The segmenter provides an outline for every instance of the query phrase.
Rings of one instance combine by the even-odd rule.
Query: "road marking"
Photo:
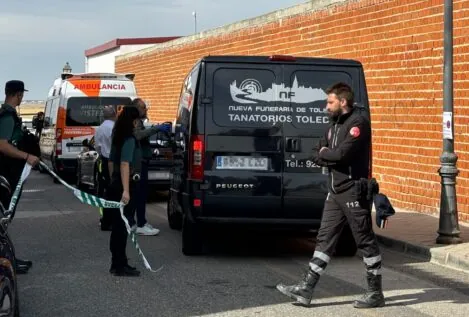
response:
[[[60,215],[66,215],[75,213],[79,212],[83,213],[85,211],[74,211],[68,210],[60,211],[56,210],[52,211],[22,211],[20,210],[16,212],[15,217],[16,218],[33,218],[46,217]]]
[[[30,193],[43,192],[46,190],[42,189],[23,189],[23,191],[21,192],[26,193]]]

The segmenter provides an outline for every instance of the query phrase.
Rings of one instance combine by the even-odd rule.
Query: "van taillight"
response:
[[[204,170],[204,135],[192,135],[190,142],[190,155],[189,153],[190,161],[190,172],[189,174],[191,179],[198,180],[203,180]]]
[[[56,155],[61,155],[62,153],[62,129],[58,128],[56,131]]]
[[[296,58],[294,56],[288,55],[273,55],[269,57],[270,62],[271,61],[296,61]]]

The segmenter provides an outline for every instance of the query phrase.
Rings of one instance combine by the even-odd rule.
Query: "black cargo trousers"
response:
[[[381,263],[381,256],[376,237],[373,231],[371,212],[371,202],[364,196],[359,193],[357,187],[355,186],[341,193],[337,194],[329,192],[326,199],[322,218],[320,228],[318,233],[315,251],[309,265],[311,270],[321,275],[329,262],[330,258],[334,251],[345,224],[348,223],[358,248],[362,253],[367,272],[376,275],[380,275]]]
[[[100,164],[98,171],[98,176],[97,193],[98,197],[103,198],[105,197],[105,191],[109,190],[110,182],[110,177],[108,163],[109,162],[108,158],[102,156],[98,159],[101,160],[97,163]],[[102,226],[100,227],[105,228],[111,225],[112,219],[112,211],[106,208],[102,208],[102,217],[100,221]]]

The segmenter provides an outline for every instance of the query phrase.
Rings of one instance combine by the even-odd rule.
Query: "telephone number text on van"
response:
[[[292,168],[305,168],[303,167],[310,168],[320,168],[320,166],[315,163],[311,160],[294,160],[286,159],[285,162],[286,166]]]
[[[329,118],[326,116],[296,116],[292,117],[291,115],[271,115],[249,114],[228,114],[231,122],[250,122],[273,123],[271,124],[280,123],[292,123],[294,119],[296,123],[309,124],[326,124],[329,122]]]

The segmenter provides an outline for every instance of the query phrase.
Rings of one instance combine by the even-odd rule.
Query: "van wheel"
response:
[[[173,196],[171,193],[167,203],[167,216],[169,227],[174,230],[181,230],[183,226],[183,223],[181,213],[179,213],[176,209],[175,203],[173,200]]]
[[[16,291],[15,301],[14,316],[15,317],[20,317],[19,299],[18,295],[18,291]]]
[[[184,214],[183,218],[182,235],[182,250],[183,254],[187,256],[194,255],[198,255],[202,254],[203,247],[203,243],[200,230],[198,225],[192,221]]]
[[[337,243],[335,255],[337,256],[352,257],[357,253],[357,246],[354,239],[352,232],[349,225],[347,223],[344,227],[339,239],[338,243]]]

